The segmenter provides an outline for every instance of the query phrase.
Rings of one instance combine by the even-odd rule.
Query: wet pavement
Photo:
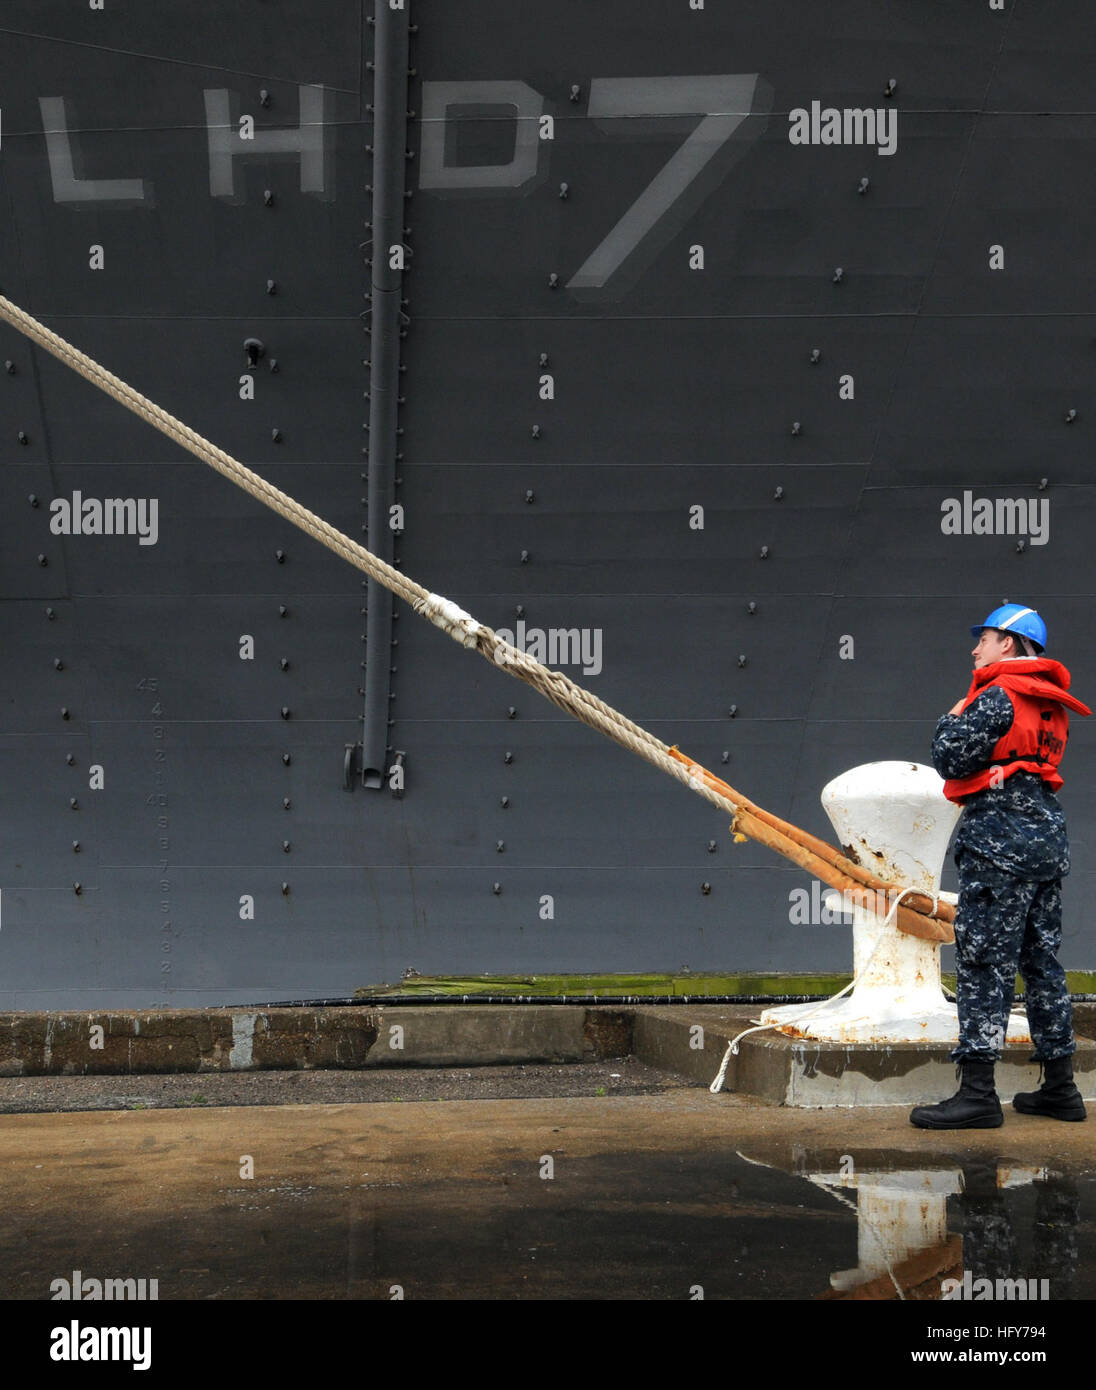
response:
[[[0,1238],[0,1298],[47,1300],[54,1280],[157,1279],[160,1300],[309,1299],[938,1299],[948,1278],[977,1298],[979,1279],[999,1298],[1031,1297],[1059,1301],[1096,1297],[1096,1167],[1091,1128],[1010,1114],[1002,1130],[938,1133],[913,1130],[902,1107],[854,1111],[784,1109],[677,1085],[646,1094],[479,1100],[446,1100],[7,1115],[0,1117],[0,1172],[6,1212]]]

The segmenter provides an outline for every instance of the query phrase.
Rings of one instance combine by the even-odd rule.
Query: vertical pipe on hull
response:
[[[386,0],[377,0],[375,23],[373,142],[373,186],[369,443],[367,491],[368,505],[368,548],[391,564],[394,541],[388,514],[394,497],[399,383],[401,270],[391,265],[391,248],[403,244],[409,45],[408,0],[397,10]],[[389,591],[370,578],[367,585],[365,700],[363,720],[362,784],[376,789],[384,785],[387,759],[393,600]]]

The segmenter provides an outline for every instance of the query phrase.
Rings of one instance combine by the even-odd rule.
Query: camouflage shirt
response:
[[[1038,774],[1022,771],[1007,776],[999,787],[991,786],[966,798],[954,846],[956,854],[963,849],[982,855],[1007,873],[1028,880],[1049,880],[1070,872],[1069,847],[1064,813],[1056,795]],[[932,763],[942,778],[966,778],[991,765],[993,749],[1013,723],[1013,707],[1005,690],[990,685],[959,715],[946,714],[939,719],[932,744]]]

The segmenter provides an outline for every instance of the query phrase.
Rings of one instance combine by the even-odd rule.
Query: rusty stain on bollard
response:
[[[854,988],[850,994],[821,1005],[791,1005],[764,1011],[760,1020],[790,1037],[852,1043],[927,1042],[955,1044],[958,1033],[956,1008],[942,993],[938,944],[898,931],[893,924],[899,893],[829,891],[825,896],[827,908],[836,903],[852,915]],[[822,790],[822,804],[848,857],[871,867],[882,879],[922,893],[937,894],[947,844],[962,809],[942,796],[943,780],[930,768],[913,763],[892,761],[863,764],[834,779]],[[1010,1016],[1007,1042],[1030,1041],[1025,1018]]]

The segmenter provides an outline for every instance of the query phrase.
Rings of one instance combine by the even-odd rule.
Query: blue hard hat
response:
[[[1034,609],[1016,603],[1008,603],[990,612],[983,624],[971,627],[972,636],[978,637],[985,627],[1009,633],[1015,633],[1028,639],[1041,650],[1045,649],[1047,640],[1047,630],[1045,622]]]

